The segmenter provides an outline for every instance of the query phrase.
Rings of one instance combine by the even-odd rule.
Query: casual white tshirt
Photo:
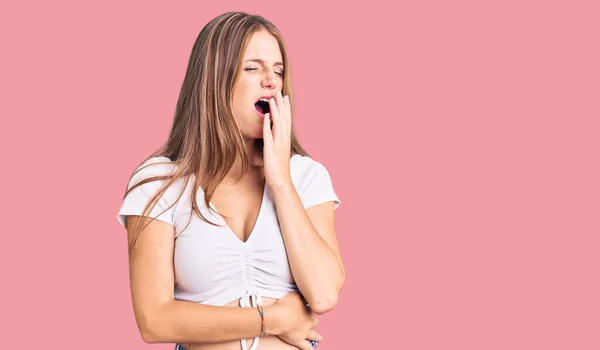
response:
[[[270,188],[266,184],[257,221],[246,242],[241,241],[229,228],[223,218],[208,211],[204,202],[202,189],[197,190],[197,204],[204,217],[224,227],[216,227],[201,220],[194,214],[189,224],[191,208],[191,194],[194,179],[192,177],[184,189],[185,179],[180,179],[167,189],[149,215],[174,226],[175,233],[174,264],[175,279],[174,294],[176,300],[184,300],[204,304],[221,306],[239,298],[241,307],[254,307],[262,304],[261,296],[279,299],[291,292],[299,292],[291,272],[277,216],[274,199]],[[307,156],[295,154],[290,158],[290,175],[304,208],[329,201],[333,201],[336,210],[341,202],[335,192],[327,169],[320,163]],[[138,187],[124,199],[117,217],[120,224],[125,228],[127,215],[140,215],[148,202],[164,183],[160,180],[150,182]],[[145,178],[167,174],[174,170],[175,165],[167,157],[153,157],[141,165],[153,164],[134,175],[128,185],[128,189]],[[250,348],[255,349],[258,344],[258,336]],[[242,349],[247,350],[246,341],[242,338]],[[178,198],[183,191],[182,196],[174,206],[167,210]],[[211,202],[211,209],[216,210]]]

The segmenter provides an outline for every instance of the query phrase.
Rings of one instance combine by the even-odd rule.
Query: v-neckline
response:
[[[234,239],[236,239],[239,243],[243,244],[247,244],[254,235],[257,228],[262,215],[263,209],[265,205],[267,189],[267,185],[265,180],[263,187],[261,202],[258,213],[253,226],[245,242],[237,236],[237,235],[231,228],[212,202],[211,200],[209,203],[210,207],[218,213],[226,228],[228,232],[232,234]]]

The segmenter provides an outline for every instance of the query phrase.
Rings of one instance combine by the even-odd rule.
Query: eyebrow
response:
[[[257,62],[263,64],[264,64],[265,61],[261,59],[256,58],[254,59],[249,59],[244,62]],[[281,62],[275,62],[274,66],[279,66],[283,67],[283,63]]]

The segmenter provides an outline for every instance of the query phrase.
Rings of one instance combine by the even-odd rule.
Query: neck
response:
[[[248,138],[244,138],[244,141],[246,154],[250,161],[250,175],[257,171],[261,170],[262,166],[260,164],[262,160],[260,155],[256,150],[254,143],[254,139]],[[237,179],[241,173],[241,157],[237,157],[236,161],[228,173],[226,178]]]

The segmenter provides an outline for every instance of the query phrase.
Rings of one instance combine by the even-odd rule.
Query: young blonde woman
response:
[[[134,314],[143,340],[149,343],[176,343],[175,348],[182,350],[216,350],[255,349],[265,350],[310,349],[323,339],[313,328],[319,323],[315,315],[329,312],[336,304],[345,279],[345,271],[336,239],[334,211],[340,204],[327,169],[307,154],[297,140],[292,123],[293,100],[290,78],[290,65],[285,44],[277,28],[264,18],[231,11],[213,19],[201,31],[194,45],[177,105],[173,126],[166,144],[140,164],[129,181],[117,219],[128,232],[130,281]],[[141,136],[138,132],[131,135],[132,141]]]

